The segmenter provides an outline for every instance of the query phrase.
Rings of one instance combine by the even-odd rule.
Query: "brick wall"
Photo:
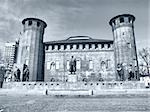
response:
[[[68,66],[67,64],[70,60],[72,55],[77,60],[79,64],[76,65],[76,67],[79,66],[79,69],[77,69],[76,73],[78,80],[78,81],[82,81],[85,78],[90,81],[97,81],[101,78],[104,80],[115,80],[115,76],[114,59],[114,54],[113,50],[95,50],[91,51],[52,51],[46,51],[45,58],[45,81],[51,81],[52,77],[53,79],[54,77],[55,81],[63,81],[67,80],[67,76],[70,74],[67,66]],[[91,66],[90,64],[91,62]]]

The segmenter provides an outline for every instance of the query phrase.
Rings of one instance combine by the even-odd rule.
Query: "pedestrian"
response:
[[[19,68],[17,68],[17,82],[20,81],[20,76],[21,72]]]
[[[4,87],[3,86],[4,77],[5,73],[5,70],[3,66],[1,66],[0,69],[0,88]]]
[[[129,81],[133,79],[134,77],[134,73],[132,69],[132,65],[130,65],[128,69],[128,73],[129,75],[128,79]]]

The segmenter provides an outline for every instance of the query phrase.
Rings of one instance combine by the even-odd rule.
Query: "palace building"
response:
[[[68,81],[69,69],[70,68],[69,63],[70,62],[72,55],[76,60],[76,71],[75,75],[77,75],[77,80],[80,81],[88,80],[92,81],[105,80],[115,80],[114,55],[113,45],[113,41],[109,40],[94,39],[90,37],[86,36],[75,36],[73,37],[69,37],[69,38],[65,40],[46,42],[45,45],[45,81]]]
[[[43,43],[43,39],[44,31],[47,25],[44,21],[34,18],[27,18],[22,21],[24,27],[22,40],[20,40],[19,53],[17,62],[20,68],[25,64],[29,67],[30,76],[29,79],[31,81],[44,81],[48,82],[50,81],[54,82],[59,81],[65,82],[96,81],[111,81],[118,80],[117,69],[118,64],[122,65],[124,70],[124,80],[128,80],[128,69],[129,67],[135,72],[134,79],[139,79],[138,72],[138,64],[137,57],[135,40],[134,31],[134,26],[135,16],[128,14],[122,14],[124,15],[119,15],[111,19],[109,23],[111,25],[113,34],[113,39],[111,40],[95,39],[91,37],[87,36],[72,36],[64,40],[52,41],[47,42]],[[70,63],[71,59],[75,59],[75,72],[73,75],[70,71],[71,68]]]

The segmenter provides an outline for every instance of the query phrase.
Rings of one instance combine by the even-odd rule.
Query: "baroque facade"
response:
[[[68,79],[69,72],[70,66],[69,64],[72,56],[76,59],[76,71],[75,75],[77,75],[77,80],[79,81],[88,80],[92,81],[105,80],[115,80],[114,67],[114,58],[113,41],[109,40],[92,39],[91,37],[83,36],[74,36],[76,37],[71,37],[65,40],[57,41],[46,42],[45,45],[45,81],[67,81]]]
[[[138,64],[137,60],[136,47],[134,33],[134,26],[135,16],[127,14],[123,14],[115,17],[111,19],[109,23],[112,27],[113,35],[113,40],[94,39],[88,36],[73,36],[68,38],[64,40],[52,41],[43,43],[44,30],[47,26],[45,22],[39,19],[33,18],[27,18],[22,21],[24,27],[23,36],[21,42],[19,54],[18,63],[20,67],[24,64],[29,65],[30,77],[30,81],[62,81],[64,82],[69,80],[70,76],[73,78],[75,75],[76,81],[107,81],[118,80],[117,69],[117,65],[119,64],[123,66],[125,76],[124,80],[128,80],[127,71],[129,67],[135,72],[136,70],[136,75],[134,75],[133,79],[138,79]],[[72,57],[76,60],[76,70],[75,74],[70,74],[70,61]]]

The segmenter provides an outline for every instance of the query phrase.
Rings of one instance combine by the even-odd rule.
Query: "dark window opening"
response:
[[[37,27],[39,27],[40,26],[40,22],[37,22]]]
[[[32,25],[32,21],[29,21],[28,25],[30,25],[28,26]]]
[[[91,49],[91,44],[89,44],[89,49]]]
[[[124,22],[124,18],[120,18],[120,23],[123,23]]]
[[[54,50],[54,45],[52,45],[52,50]]]
[[[95,48],[97,49],[98,48],[98,44],[95,44]]]
[[[101,48],[104,48],[104,44],[103,45],[102,43]]]
[[[46,50],[48,50],[48,46],[46,46]]]
[[[79,46],[78,43],[76,48],[79,49]]]
[[[110,44],[108,44],[108,48],[110,48]]]
[[[114,25],[116,25],[115,21],[113,21]]]
[[[70,49],[73,49],[73,45],[70,45]]]
[[[83,44],[83,49],[85,49],[85,44]]]
[[[60,50],[61,46],[62,45],[58,45],[58,50]]]
[[[64,45],[64,50],[66,50],[67,46],[68,45]]]
[[[129,18],[129,24],[131,22],[131,18]]]

